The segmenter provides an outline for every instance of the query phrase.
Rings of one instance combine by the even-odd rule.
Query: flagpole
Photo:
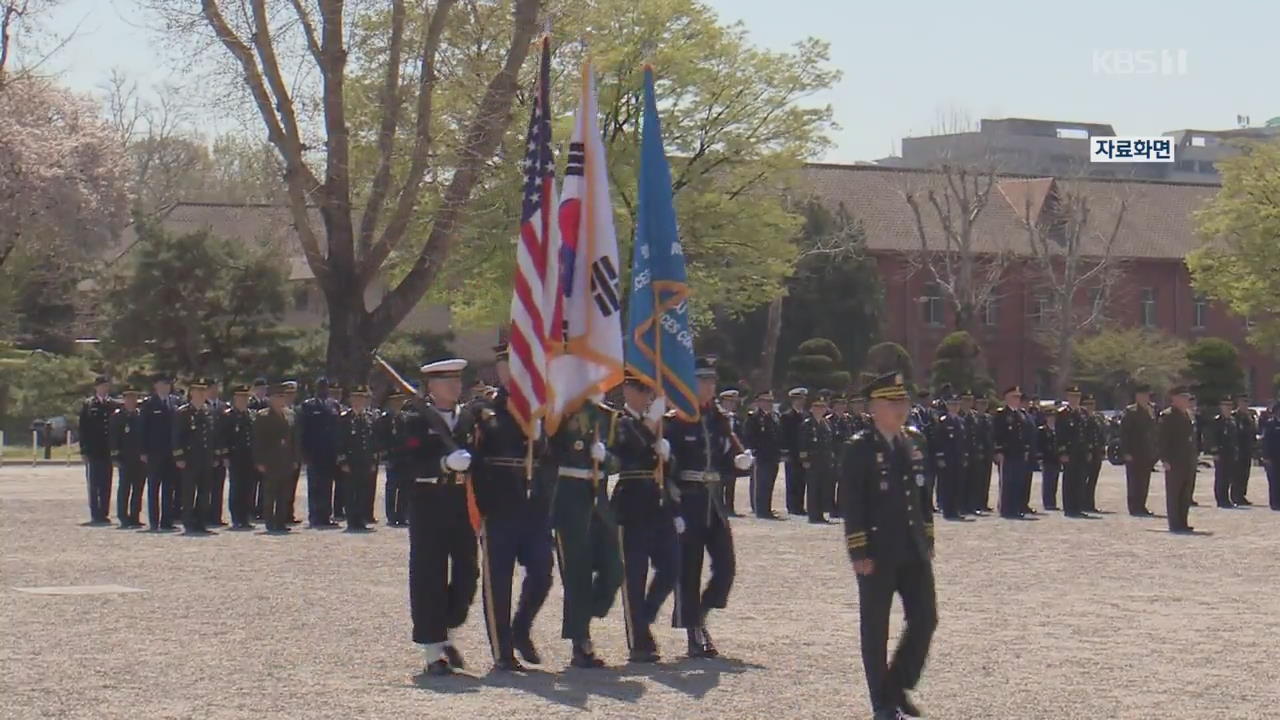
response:
[[[662,345],[663,326],[661,321],[667,311],[662,307],[660,294],[655,283],[650,282],[650,288],[653,295],[653,306],[655,310],[655,337],[654,341],[655,357],[655,373],[657,397],[666,399]],[[665,462],[660,458],[655,474],[658,485],[665,490]],[[664,415],[658,417],[656,432],[660,441],[664,436]],[[642,67],[652,72],[652,66],[646,62]]]

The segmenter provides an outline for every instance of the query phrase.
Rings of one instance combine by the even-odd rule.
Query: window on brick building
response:
[[[929,283],[924,286],[921,301],[923,322],[927,325],[934,326],[940,326],[944,323],[943,302],[941,291],[937,284]]]
[[[1050,299],[1045,295],[1034,295],[1031,300],[1030,315],[1033,325],[1038,327],[1043,326],[1047,319],[1049,310]]]
[[[1192,329],[1204,329],[1207,323],[1209,302],[1205,296],[1201,295],[1196,295],[1193,300],[1193,306]]]
[[[1140,322],[1144,327],[1153,328],[1157,326],[1156,305],[1156,291],[1152,288],[1144,288],[1141,290],[1140,313]]]
[[[998,301],[994,298],[988,298],[982,307],[981,314],[982,321],[985,326],[996,326],[998,323]]]

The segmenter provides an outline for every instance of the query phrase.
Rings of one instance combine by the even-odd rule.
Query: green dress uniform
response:
[[[1221,508],[1234,508],[1235,504],[1231,498],[1231,487],[1239,466],[1238,450],[1239,431],[1236,418],[1232,411],[1228,409],[1219,412],[1210,423],[1206,451],[1214,457],[1214,495],[1217,506]]]
[[[208,532],[206,524],[209,517],[215,470],[222,460],[219,450],[215,429],[215,418],[208,403],[193,404],[188,403],[179,408],[175,415],[174,426],[175,437],[173,454],[175,462],[182,463],[181,505],[183,513],[183,524],[187,532],[196,533]],[[196,388],[202,387],[200,382],[190,386]]]
[[[1156,432],[1157,420],[1151,405],[1143,406],[1136,403],[1128,406],[1122,416],[1120,432],[1120,448],[1122,456],[1128,458],[1125,462],[1128,512],[1135,516],[1150,516],[1147,504],[1152,470],[1157,461]]]
[[[1161,413],[1157,428],[1157,440],[1160,459],[1169,466],[1165,471],[1167,514],[1170,531],[1185,532],[1193,529],[1187,524],[1198,457],[1198,451],[1195,436],[1195,427],[1188,412],[1171,407]],[[1187,392],[1186,388],[1174,388],[1173,395]]]
[[[614,427],[617,412],[602,404],[588,403],[575,413],[567,417],[549,441],[552,460],[558,467],[551,503],[551,515],[556,544],[557,561],[564,590],[563,638],[573,641],[574,665],[595,668],[602,665],[591,648],[589,625],[592,617],[604,618],[611,608],[622,582],[623,570],[619,551],[617,526],[608,500],[606,474],[600,460],[593,458],[593,448],[597,443],[606,445]]]
[[[347,528],[354,531],[365,530],[373,520],[373,507],[376,490],[376,480],[380,458],[375,437],[376,418],[371,411],[348,408],[340,413],[338,423],[338,444],[337,467],[345,479],[346,500],[345,505]],[[369,396],[367,387],[357,385],[350,390],[352,395]]]
[[[1248,483],[1258,445],[1258,418],[1254,411],[1247,406],[1237,408],[1234,412],[1238,433],[1237,454],[1237,466],[1230,488],[1230,498],[1233,504],[1247,506],[1252,504],[1247,498]],[[1247,400],[1247,395],[1237,395],[1238,400]]]
[[[255,463],[262,472],[263,520],[268,531],[279,532],[287,531],[292,512],[291,492],[301,460],[295,417],[292,411],[287,408],[278,411],[270,407],[258,411],[253,424],[253,454]],[[283,388],[273,388],[273,392]]]
[[[896,718],[898,710],[911,711],[905,692],[915,687],[921,674],[937,622],[936,598],[932,568],[934,529],[924,465],[923,436],[913,428],[904,428],[890,437],[873,428],[859,431],[845,446],[842,467],[847,484],[843,510],[847,553],[853,562],[872,561],[871,571],[858,575],[861,651],[872,706],[877,718]],[[889,374],[875,379],[866,389],[871,399],[907,399],[901,374]],[[894,595],[900,594],[907,624],[891,662],[886,661],[890,614]]]

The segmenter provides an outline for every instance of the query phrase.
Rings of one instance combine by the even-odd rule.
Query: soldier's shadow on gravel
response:
[[[696,659],[684,658],[674,663],[643,665],[632,664],[627,666],[628,674],[642,676],[696,699],[701,699],[720,684],[722,675],[727,674],[734,675],[753,670],[764,669],[764,666],[736,659],[720,657],[713,659]]]
[[[558,673],[534,670],[523,673],[492,672],[476,680],[483,686],[510,689],[528,693],[557,704],[581,710],[587,709],[591,695],[598,696],[629,703],[636,703],[646,691],[645,685],[637,681],[623,679],[624,671],[620,668],[609,667],[600,669],[584,670],[569,667]]]

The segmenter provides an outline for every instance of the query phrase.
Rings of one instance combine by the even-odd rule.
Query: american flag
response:
[[[551,147],[551,125],[549,117],[549,76],[550,62],[549,39],[544,35],[539,73],[527,137],[527,151],[523,161],[525,179],[513,298],[511,303],[509,409],[529,437],[533,437],[535,421],[546,412],[550,395],[547,377],[547,351],[550,329],[559,325],[559,235],[555,217],[554,159]]]

